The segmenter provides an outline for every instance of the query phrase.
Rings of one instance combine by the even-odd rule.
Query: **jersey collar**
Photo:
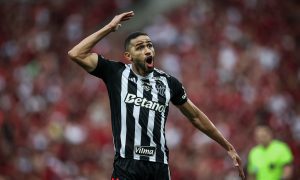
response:
[[[127,65],[135,76],[139,78],[137,79],[149,79],[153,77],[153,75],[154,69],[152,72],[145,76],[141,76],[141,75],[135,73],[132,68],[132,64],[128,64],[130,65]]]

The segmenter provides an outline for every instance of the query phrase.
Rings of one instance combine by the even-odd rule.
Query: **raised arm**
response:
[[[238,168],[239,174],[242,179],[245,179],[245,177],[242,166],[241,160],[233,146],[228,142],[220,132],[209,119],[205,114],[201,111],[189,100],[188,101],[181,105],[177,106],[180,110],[190,121],[195,127],[220,144],[226,150],[228,154],[233,160],[234,166]]]
[[[90,72],[94,70],[96,68],[98,59],[97,54],[91,52],[92,48],[104,37],[108,35],[111,32],[117,31],[120,26],[121,26],[120,22],[128,20],[134,16],[133,10],[129,12],[126,12],[118,15],[113,18],[110,23],[109,23],[105,26],[99,30],[85,38],[68,52],[69,57],[87,71]]]

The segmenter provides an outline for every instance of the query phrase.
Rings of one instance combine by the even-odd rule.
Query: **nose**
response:
[[[147,56],[151,55],[151,51],[150,48],[146,47],[144,52],[146,56],[147,54]]]

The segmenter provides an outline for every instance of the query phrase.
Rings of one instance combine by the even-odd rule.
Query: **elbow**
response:
[[[76,53],[72,48],[69,52],[68,50],[68,55],[71,60],[75,60],[78,59],[79,56],[78,53]]]
[[[78,62],[82,61],[89,55],[87,54],[86,54],[80,51],[73,48],[74,49],[69,50],[68,53],[69,58],[73,61]]]

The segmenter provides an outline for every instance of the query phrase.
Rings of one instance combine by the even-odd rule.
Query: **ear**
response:
[[[132,61],[132,59],[130,53],[126,51],[125,53],[124,51],[124,56],[126,60],[131,61]]]

